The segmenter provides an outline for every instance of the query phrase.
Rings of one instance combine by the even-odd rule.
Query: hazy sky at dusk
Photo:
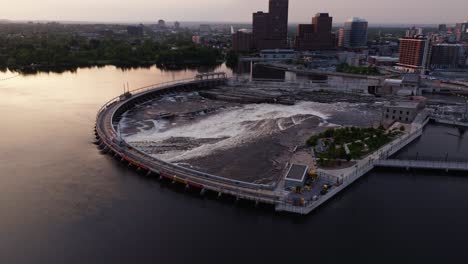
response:
[[[0,19],[25,20],[57,20],[80,21],[139,22],[153,21],[160,18],[170,21],[206,21],[251,22],[251,12],[262,10],[267,10],[268,0],[81,0],[77,1],[67,0],[4,0],[7,4],[2,5]],[[290,22],[302,22],[309,21],[311,16],[318,12],[328,12],[332,14],[335,22],[344,22],[347,18],[355,16],[364,17],[372,23],[449,23],[468,20],[468,0],[330,0],[290,0]]]

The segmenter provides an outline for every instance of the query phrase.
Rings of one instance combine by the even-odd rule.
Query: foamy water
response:
[[[206,144],[188,151],[172,151],[157,155],[157,157],[173,162],[205,156],[214,152],[214,151],[227,149],[244,144],[261,136],[277,132],[302,123],[305,119],[316,117],[320,118],[324,124],[333,112],[346,110],[342,103],[333,105],[314,102],[301,102],[292,106],[265,104],[254,104],[231,108],[212,115],[207,116],[193,123],[177,125],[170,129],[166,129],[167,121],[152,121],[155,127],[149,130],[140,129],[139,132],[133,135],[123,135],[125,140],[129,143],[154,142],[160,142],[175,137],[180,137],[197,139],[216,138],[227,138],[212,144]],[[124,117],[121,122],[121,127],[127,127],[130,120]]]

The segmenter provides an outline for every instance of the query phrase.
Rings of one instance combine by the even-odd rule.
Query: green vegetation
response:
[[[114,38],[90,39],[74,35],[46,34],[47,35],[19,36],[0,36],[0,68],[7,68],[18,71],[31,69],[50,70],[64,68],[72,68],[88,66],[111,65],[122,67],[149,66],[155,64],[163,68],[182,68],[192,66],[213,66],[225,58],[219,50],[193,44],[187,34],[177,34],[168,37],[163,41],[156,41],[152,39]]]
[[[319,165],[326,166],[333,164],[338,160],[344,160],[349,161],[352,159],[359,159],[366,155],[375,151],[387,144],[403,133],[400,130],[387,132],[382,128],[362,128],[348,127],[350,128],[329,129],[317,135],[310,137],[307,144],[316,148],[316,153]],[[322,145],[321,151],[318,151],[318,145]],[[349,150],[348,154],[346,150],[346,145]]]
[[[238,63],[239,63],[240,55],[239,53],[233,51],[229,51],[226,56],[226,65],[229,67],[233,68],[237,67]]]
[[[380,71],[375,67],[370,66],[368,67],[359,67],[351,66],[345,63],[338,65],[336,69],[337,72],[353,74],[366,75],[381,75]]]

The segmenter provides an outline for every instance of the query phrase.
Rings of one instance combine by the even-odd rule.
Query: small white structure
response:
[[[285,187],[288,188],[295,188],[300,187],[300,188],[304,187],[307,179],[307,174],[309,170],[309,166],[303,165],[293,164],[286,175],[285,180]]]

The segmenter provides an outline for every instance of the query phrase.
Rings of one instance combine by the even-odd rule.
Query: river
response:
[[[92,143],[94,120],[97,109],[106,101],[122,92],[124,82],[132,88],[196,75],[196,71],[166,72],[153,68],[122,71],[113,67],[79,69],[76,73],[23,75],[0,81],[1,136],[0,141],[0,263],[247,263],[307,262],[328,263],[465,263],[468,259],[466,248],[468,244],[468,177],[430,172],[375,171],[363,178],[311,215],[305,217],[277,214],[272,211],[198,196],[138,175],[108,156],[100,154]],[[454,151],[460,156],[467,155],[467,137],[461,138],[450,135],[457,131],[436,127],[429,127],[422,139],[404,151],[402,155],[426,152],[430,155]],[[14,72],[0,73],[0,79],[12,77]]]

